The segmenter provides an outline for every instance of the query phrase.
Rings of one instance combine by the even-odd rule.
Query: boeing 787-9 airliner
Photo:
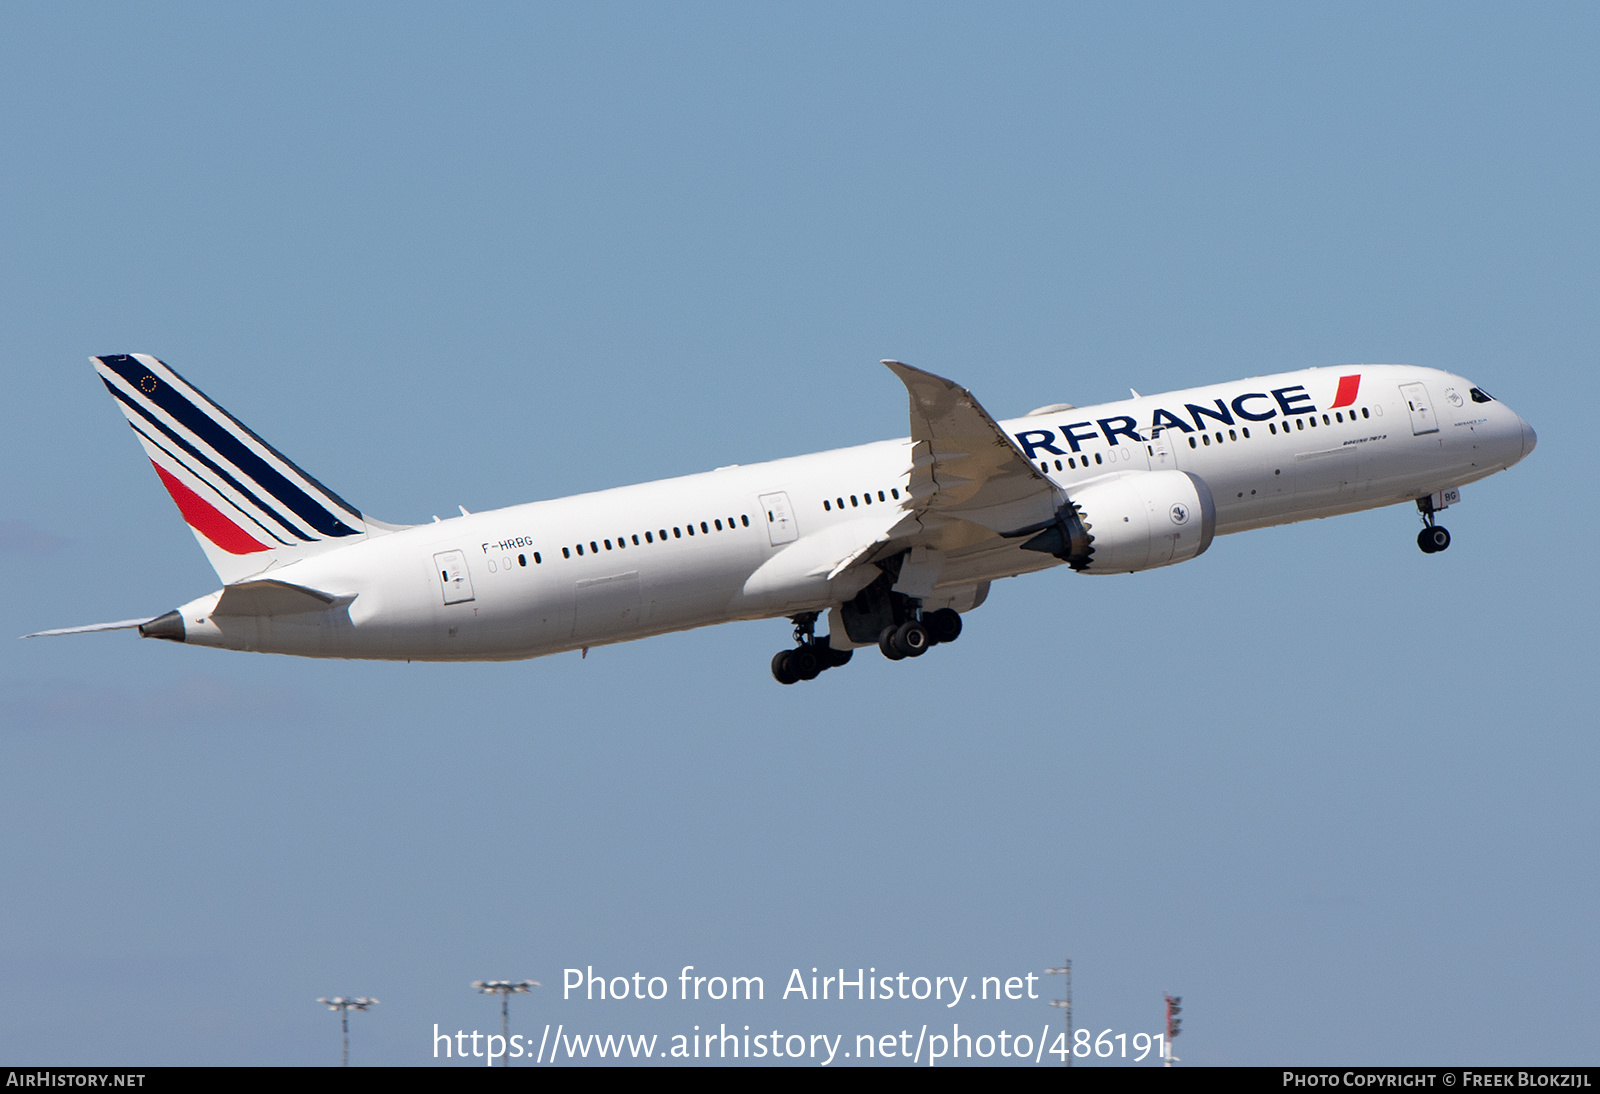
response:
[[[1445,551],[1451,537],[1435,518],[1466,485],[1512,466],[1534,449],[1536,434],[1520,416],[1465,378],[1429,368],[1379,364],[1303,370],[1081,408],[1057,403],[999,423],[962,386],[900,362],[884,361],[910,392],[910,437],[845,448],[407,525],[377,521],[327,488],[158,359],[140,353],[91,359],[219,577],[223,587],[157,616],[39,633],[49,635],[127,628],[147,637],[218,648],[320,657],[453,661],[522,659],[736,620],[787,617],[795,639],[771,660],[775,679],[789,685],[846,663],[856,648],[876,645],[891,661],[917,656],[960,635],[963,615],[983,603],[992,581],[1065,565],[1084,575],[1126,574],[1194,559],[1222,534],[1412,502],[1424,523],[1417,540],[1424,553]]]

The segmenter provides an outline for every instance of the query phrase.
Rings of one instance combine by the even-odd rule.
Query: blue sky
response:
[[[927,1004],[805,1004],[772,998],[794,967],[1017,976],[1073,956],[1080,1027],[1156,1031],[1165,990],[1185,997],[1184,1063],[1592,1063],[1600,870],[1594,780],[1591,382],[1596,349],[1600,17],[1592,6],[1317,5],[479,7],[11,5],[0,17],[0,344],[6,633],[156,613],[215,588],[215,578],[85,359],[92,353],[154,352],[365,512],[406,522],[905,434],[905,391],[876,361],[893,356],[958,379],[999,416],[1306,366],[1398,361],[1463,372],[1524,415],[1541,437],[1527,463],[1465,491],[1449,553],[1423,557],[1404,507],[1225,538],[1189,565],[1105,581],[1056,572],[998,584],[957,645],[899,665],[866,654],[808,687],[778,688],[766,671],[786,624],[745,623],[524,663],[456,666],[324,663],[188,649],[117,634],[12,644],[0,680],[0,1060],[57,1064],[336,1063],[337,1022],[314,997],[366,993],[384,1003],[352,1021],[354,1063],[431,1063],[431,1027],[490,1030],[499,1018],[470,980],[532,976],[546,985],[513,1004],[513,1028],[675,1034],[724,1022],[853,1036],[958,1021],[975,1032],[1036,1031],[1059,1016],[1040,998],[943,1013]],[[770,999],[754,1006],[562,1001],[564,967],[673,977],[685,966],[765,978]]]

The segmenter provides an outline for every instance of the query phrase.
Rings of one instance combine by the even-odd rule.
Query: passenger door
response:
[[[1418,382],[1400,385],[1400,392],[1407,403],[1414,435],[1420,435],[1438,432],[1438,426],[1432,404],[1424,384]]]
[[[1170,442],[1167,430],[1155,431],[1150,440],[1146,442],[1149,461],[1149,469],[1153,471],[1178,469],[1174,450]]]
[[[787,494],[782,492],[759,496],[763,514],[766,519],[770,545],[777,546],[792,542],[799,536]]]
[[[463,550],[454,550],[434,554],[435,570],[441,583],[444,604],[449,605],[473,601],[475,597]]]

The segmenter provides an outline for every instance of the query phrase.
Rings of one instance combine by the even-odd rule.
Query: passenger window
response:
[[[842,498],[837,498],[836,501],[837,508],[841,510],[846,506]]]
[[[747,515],[741,515],[740,519],[743,526],[745,527],[749,527],[749,520]]]
[[[562,550],[563,558],[571,559],[570,551],[568,547],[563,547]]]
[[[1250,439],[1250,435],[1248,427],[1242,427],[1242,434],[1245,439]]]
[[[639,543],[639,537],[636,533],[631,536],[632,543],[637,546]]]
[[[604,545],[606,550],[612,550],[612,541],[609,539],[604,540]]]
[[[1344,420],[1342,412],[1336,412],[1334,416],[1336,422],[1342,424]]]
[[[884,491],[880,490],[877,492],[878,500],[882,502],[886,501]],[[1059,468],[1059,461],[1058,466]]]
[[[864,503],[868,505],[872,504],[872,495],[870,491],[864,494],[863,497]]]
[[[1361,413],[1364,420],[1370,417],[1369,411],[1366,407],[1361,408]]]
[[[527,564],[526,560],[526,556],[522,554],[517,555],[519,566],[525,568]]]
[[[722,521],[719,518],[713,521],[716,531],[722,531],[723,529]]]
[[[682,535],[680,527],[674,525],[673,532],[673,538],[682,538]]]
[[[1323,424],[1328,425],[1332,424],[1328,416],[1325,412],[1322,416]]]
[[[1219,444],[1223,443],[1223,438],[1222,433],[1219,431],[1215,434],[1217,443]]]
[[[1210,434],[1202,435],[1202,440],[1204,445],[1209,446],[1212,444]]]
[[[1304,420],[1296,418],[1296,429],[1303,431],[1305,427]]]
[[[1096,453],[1094,458],[1097,465],[1103,464],[1103,459],[1101,453]]]
[[[1189,444],[1192,449],[1198,447],[1195,437],[1191,437],[1187,438]]]
[[[858,499],[856,495],[850,495],[850,503],[852,507],[859,507],[858,503]]]
[[[702,533],[709,533],[709,528],[707,522],[703,521],[699,523]]]
[[[617,540],[617,545],[618,549],[625,549],[627,545],[626,536],[619,536]]]
[[[645,538],[646,544],[653,543],[653,536],[652,532],[648,531],[644,534]]]
[[[534,552],[534,559],[536,565],[543,563],[542,562],[542,558],[540,552]]]
[[[1237,441],[1238,439],[1237,433],[1232,429],[1228,430],[1229,440],[1232,441]]]
[[[1277,435],[1277,426],[1273,423],[1269,423],[1269,432],[1273,435]]]
[[[584,552],[582,543],[575,546],[579,557],[583,557]]]
[[[599,548],[595,541],[591,541],[590,546],[591,553],[595,554],[599,553]]]
[[[1317,420],[1315,415],[1311,415],[1308,420],[1309,425],[1314,429],[1317,425]]]
[[[695,535],[695,529],[692,523],[683,527],[686,527],[687,534],[691,537]]]
[[[900,496],[897,488],[893,488],[890,492],[892,497],[897,500],[898,500]]]

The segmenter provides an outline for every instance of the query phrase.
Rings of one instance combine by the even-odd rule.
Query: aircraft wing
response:
[[[943,517],[968,522],[1002,535],[1051,521],[1062,500],[1060,492],[1021,452],[970,392],[951,381],[897,361],[887,360],[882,362],[904,382],[909,392],[913,459],[910,483],[914,511],[927,520]]]
[[[937,588],[971,583],[982,558],[994,552],[1014,550],[1016,538],[1051,526],[1066,495],[1023,456],[1011,439],[968,390],[947,379],[895,360],[881,362],[901,379],[909,393],[912,453],[908,501],[866,536],[857,522],[848,531],[859,537],[831,555],[829,579],[848,591],[877,572],[871,565],[896,553],[905,552],[894,588],[909,595],[928,596]]]

